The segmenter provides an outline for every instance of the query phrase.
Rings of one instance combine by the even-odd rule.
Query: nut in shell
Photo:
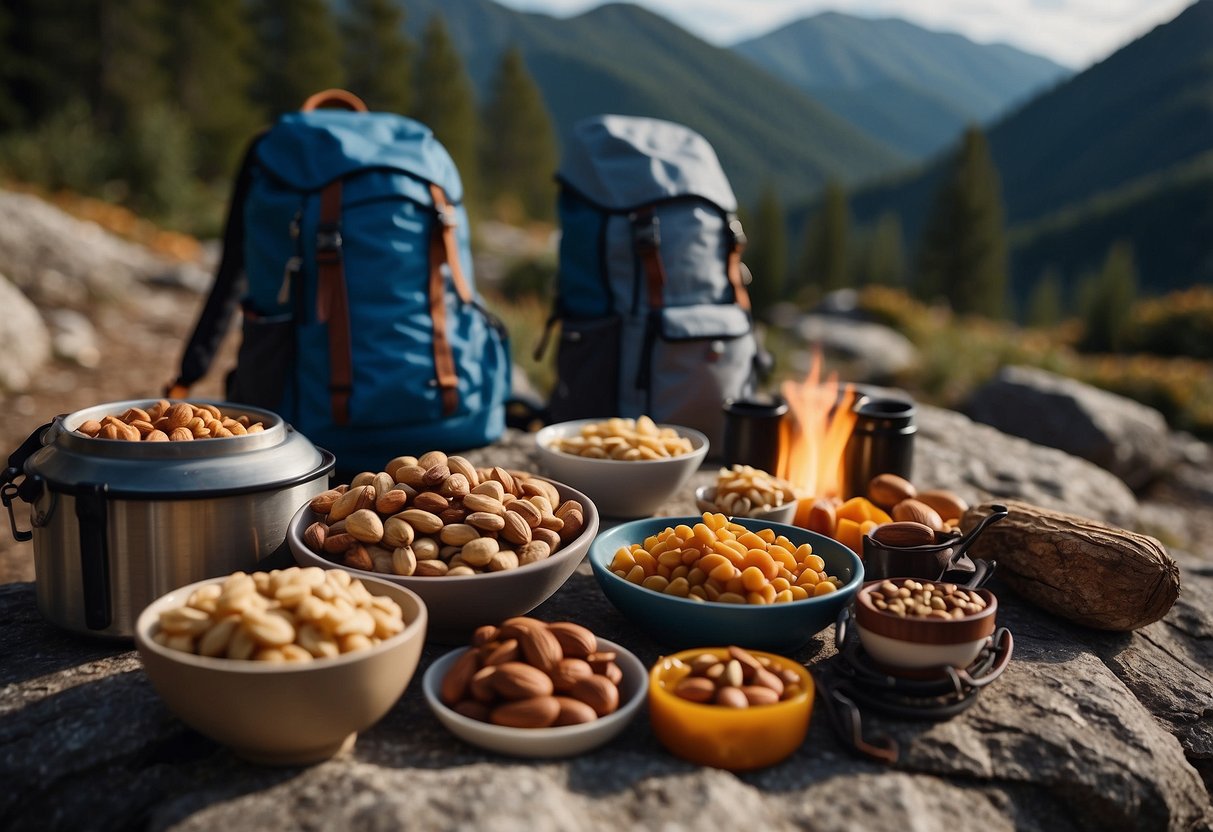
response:
[[[891,508],[904,500],[914,498],[917,492],[912,483],[902,477],[889,473],[885,473],[876,476],[868,483],[868,498],[878,506],[887,510]]]
[[[893,507],[892,516],[895,521],[910,521],[920,523],[927,526],[933,530],[938,531],[943,529],[943,522],[939,514],[929,506],[913,498],[901,501]]]

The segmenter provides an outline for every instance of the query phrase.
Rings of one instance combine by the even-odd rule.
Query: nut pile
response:
[[[665,688],[677,696],[692,702],[740,709],[748,707],[774,704],[797,696],[802,690],[800,676],[789,668],[782,668],[765,656],[755,656],[737,646],[729,646],[727,660],[705,651],[687,663],[677,659],[670,660],[662,679]]]
[[[343,485],[315,497],[309,508],[325,519],[309,524],[302,537],[311,550],[350,568],[404,576],[432,577],[470,575],[514,569],[546,558],[579,535],[586,524],[583,506],[575,500],[562,501],[553,484],[528,474],[496,467],[478,469],[463,457],[432,450],[421,457],[405,456],[394,458],[381,473],[362,472],[347,486]]]
[[[469,718],[515,728],[539,728],[587,723],[616,711],[620,703],[619,683],[624,678],[613,651],[599,651],[597,637],[585,627],[569,622],[547,623],[530,617],[517,617],[506,620],[500,627],[487,625],[475,631],[471,647],[456,661],[441,682],[440,700],[457,712]]]
[[[796,496],[791,484],[762,470],[746,465],[734,465],[730,468],[720,470],[716,479],[714,504],[718,510],[728,515],[743,516],[769,511],[795,500]]]
[[[582,427],[578,436],[558,438],[549,445],[553,450],[589,458],[623,460],[627,461],[664,459],[691,453],[694,449],[690,440],[681,436],[672,428],[658,427],[650,417],[643,415],[636,419],[617,417]]]
[[[826,575],[824,561],[807,542],[798,546],[769,528],[754,532],[728,520],[724,515],[705,512],[700,523],[667,528],[639,543],[618,549],[609,567],[618,576],[652,590],[702,602],[765,604],[789,602],[834,592],[844,584],[838,577]]]
[[[872,502],[888,511],[893,521],[917,522],[937,532],[949,531],[957,527],[961,517],[968,508],[967,502],[952,492],[941,490],[918,491],[913,484],[901,477],[891,474],[882,474],[872,479],[868,487],[868,497]]]
[[[238,572],[194,591],[185,605],[162,611],[153,641],[170,648],[209,657],[275,662],[305,662],[365,650],[404,630],[402,608],[390,597],[372,595],[361,582],[343,570],[293,567],[285,570],[249,574]]]
[[[944,490],[918,491],[912,483],[897,475],[886,473],[874,477],[868,485],[867,496],[855,496],[843,502],[835,498],[821,498],[814,500],[803,516],[798,512],[796,523],[808,529],[832,537],[858,553],[863,553],[863,536],[870,534],[880,542],[892,546],[914,546],[938,543],[955,535],[961,517],[968,507],[966,502],[956,494]]]
[[[244,414],[234,418],[226,416],[216,406],[208,404],[172,403],[167,400],[160,400],[146,410],[136,407],[129,408],[119,416],[107,415],[101,420],[86,420],[76,428],[76,432],[94,438],[134,441],[186,441],[209,438],[225,438],[264,431],[263,422],[253,422]]]
[[[900,582],[886,580],[869,593],[871,602],[876,609],[901,617],[956,619],[979,613],[987,607],[987,603],[978,591],[962,589],[953,584],[922,582],[912,579],[906,579]]]

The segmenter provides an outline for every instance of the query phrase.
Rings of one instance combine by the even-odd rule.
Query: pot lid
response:
[[[42,478],[52,490],[71,493],[85,485],[103,484],[109,496],[143,499],[179,499],[227,496],[286,487],[325,475],[333,468],[333,455],[314,446],[308,439],[272,412],[243,405],[195,399],[190,403],[213,404],[233,419],[245,414],[251,422],[262,422],[264,431],[240,436],[190,441],[139,442],[93,438],[75,431],[86,420],[121,414],[131,407],[147,409],[158,401],[142,399],[102,404],[56,418],[41,436],[42,446],[25,464],[25,474]]]

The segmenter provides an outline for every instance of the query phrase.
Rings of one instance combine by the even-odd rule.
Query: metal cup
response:
[[[776,396],[765,399],[727,399],[723,408],[725,414],[723,460],[725,465],[748,465],[769,473],[775,473],[779,463],[781,424],[789,406],[782,397]]]

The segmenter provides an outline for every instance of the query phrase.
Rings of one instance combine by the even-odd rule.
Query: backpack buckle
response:
[[[740,219],[734,214],[730,214],[728,221],[728,230],[732,240],[733,248],[738,251],[744,250],[748,242],[747,236],[744,232]]]
[[[316,232],[316,251],[318,255],[322,254],[339,252],[342,248],[343,240],[339,224],[320,224]]]
[[[635,212],[628,216],[633,226],[634,244],[638,250],[646,251],[660,249],[660,227],[659,218],[650,212],[643,214]]]
[[[457,226],[458,222],[458,217],[454,206],[450,204],[444,204],[436,208],[437,216],[440,222],[444,227],[453,228]]]

